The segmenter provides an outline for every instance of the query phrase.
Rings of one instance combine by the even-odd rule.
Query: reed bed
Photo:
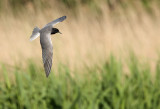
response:
[[[160,109],[160,84],[159,80],[160,74],[160,64],[158,60],[156,66],[155,71],[155,76],[153,76],[150,68],[147,64],[149,63],[140,63],[136,58],[132,56],[128,62],[129,74],[125,74],[124,68],[121,61],[117,60],[113,55],[104,63],[100,65],[102,66],[96,65],[92,68],[88,68],[81,70],[70,70],[66,65],[60,64],[58,70],[58,74],[52,71],[48,79],[47,77],[46,79],[43,69],[32,62],[28,62],[28,66],[25,70],[20,68],[15,67],[13,71],[8,71],[4,65],[1,70],[2,73],[3,71],[4,81],[0,83],[0,108],[24,109],[49,109],[47,108],[54,109],[136,109]],[[8,76],[10,73],[14,73],[12,79]]]
[[[159,83],[160,73],[159,49],[160,43],[160,25],[159,0],[100,0],[58,0],[60,1],[52,0],[46,2],[46,0],[21,0],[0,0],[0,7],[0,75],[0,108],[5,109],[54,109],[160,109],[160,81]],[[66,20],[56,26],[63,34],[61,35],[57,34],[52,36],[53,48],[53,64],[51,73],[48,79],[45,76],[41,58],[41,50],[39,38],[32,42],[28,41],[34,26],[42,28],[46,23],[64,15],[68,16]]]

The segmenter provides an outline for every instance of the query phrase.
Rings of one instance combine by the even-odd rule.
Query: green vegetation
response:
[[[128,65],[129,73],[128,75],[125,74],[124,69],[120,61],[111,56],[109,60],[105,63],[101,65],[97,65],[92,68],[87,68],[84,70],[79,70],[71,71],[67,66],[63,65],[59,65],[58,72],[58,76],[52,71],[48,79],[47,77],[46,79],[43,69],[36,66],[35,64],[31,63],[27,66],[29,67],[24,70],[15,66],[14,70],[9,72],[4,65],[1,69],[4,75],[4,81],[0,83],[0,108],[5,109],[18,109],[16,108],[23,109],[159,109],[160,107],[160,61],[157,62],[157,66],[155,72],[155,77],[151,76],[152,72],[153,73],[148,65],[143,65],[138,62],[134,56],[131,60]],[[13,73],[15,73],[13,77],[8,76]]]

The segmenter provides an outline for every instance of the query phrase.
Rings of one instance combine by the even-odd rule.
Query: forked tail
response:
[[[30,38],[30,41],[32,41],[37,38],[40,34],[39,30],[40,31],[41,30],[37,27],[35,27]]]

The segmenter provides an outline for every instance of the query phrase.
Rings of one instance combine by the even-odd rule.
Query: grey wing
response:
[[[52,64],[53,50],[49,49],[42,49],[42,55],[44,67],[46,75],[46,77],[48,77],[50,73],[52,65]]]
[[[53,48],[50,36],[49,34],[47,35],[42,34],[40,37],[40,41],[42,49],[42,57],[45,71],[47,78],[49,75],[51,70],[52,64],[53,50]]]
[[[41,30],[37,27],[35,27],[30,38],[30,41],[32,41],[37,38],[40,34],[39,30],[40,31]]]
[[[63,16],[59,18],[55,20],[54,20],[46,25],[45,27],[51,25],[53,26],[60,22],[61,22],[66,19],[66,16]]]

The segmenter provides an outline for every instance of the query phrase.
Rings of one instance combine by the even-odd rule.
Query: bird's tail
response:
[[[30,41],[32,41],[37,38],[40,34],[39,30],[40,31],[41,30],[37,27],[36,26],[33,30],[32,34],[30,38]]]

